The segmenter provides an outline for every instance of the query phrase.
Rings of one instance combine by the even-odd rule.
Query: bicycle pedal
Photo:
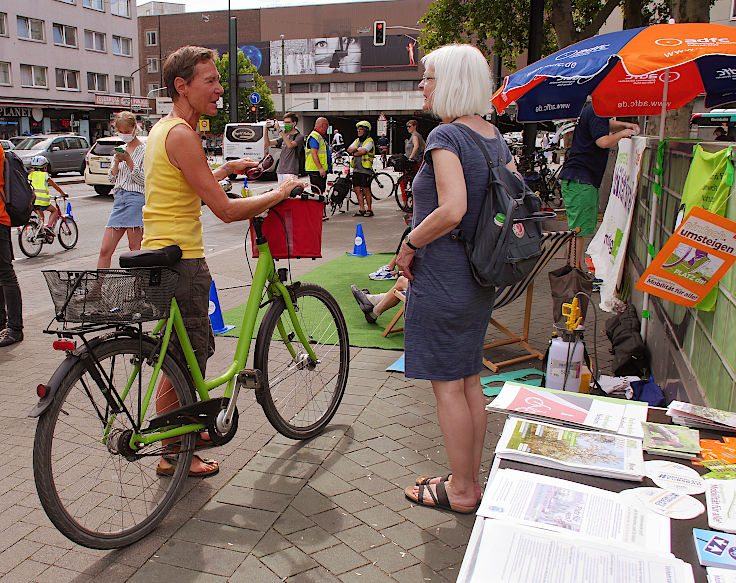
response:
[[[260,390],[263,385],[263,375],[261,370],[257,369],[242,369],[237,376],[237,381],[244,389],[251,389]]]

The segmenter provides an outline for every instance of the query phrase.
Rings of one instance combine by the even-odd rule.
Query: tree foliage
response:
[[[254,91],[260,94],[261,99],[258,105],[258,120],[262,121],[277,116],[271,96],[271,92],[263,78],[257,73],[257,69],[245,55],[239,50],[237,55],[238,61],[237,73],[254,73],[254,89],[238,88],[238,120],[243,121],[253,120],[250,109],[249,95]],[[223,106],[215,116],[202,116],[210,120],[210,132],[214,134],[223,134],[225,125],[229,120],[229,54],[225,54],[215,62],[220,78],[220,82],[224,88],[223,101]]]

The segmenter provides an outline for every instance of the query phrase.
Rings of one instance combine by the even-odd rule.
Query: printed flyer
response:
[[[709,293],[736,261],[736,222],[722,217],[698,207],[694,207],[685,219],[645,271],[636,285],[637,289],[685,306],[692,307]]]

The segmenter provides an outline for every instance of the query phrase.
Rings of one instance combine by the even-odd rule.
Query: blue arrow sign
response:
[[[251,103],[251,104],[256,105],[260,102],[261,98],[259,93],[255,92],[254,92],[250,94],[249,99]]]

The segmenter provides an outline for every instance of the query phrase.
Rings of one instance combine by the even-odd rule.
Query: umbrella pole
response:
[[[646,267],[652,262],[653,258],[649,250],[652,249],[655,237],[656,225],[656,219],[658,212],[659,200],[658,189],[652,189],[652,198],[650,208],[650,218]],[[668,93],[668,89],[670,77],[670,72],[667,68],[665,75],[660,119],[659,138],[660,143],[664,140]],[[647,337],[649,314],[649,304],[650,294],[645,292],[643,296],[641,328],[640,330],[642,338],[646,343]],[[655,182],[661,186],[663,179],[663,172],[659,168],[660,172],[655,172]]]

